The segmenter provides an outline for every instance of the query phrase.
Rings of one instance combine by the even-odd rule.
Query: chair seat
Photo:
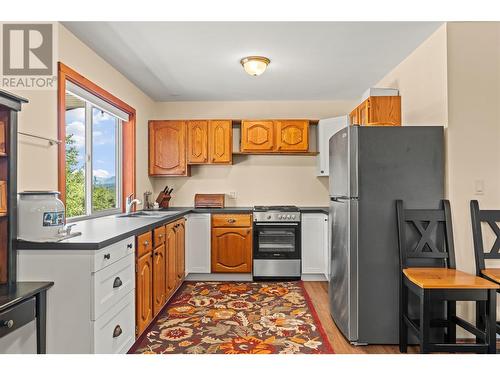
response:
[[[423,289],[498,289],[500,286],[492,282],[477,276],[454,269],[440,268],[407,268],[403,270],[404,275],[413,283]]]
[[[480,272],[483,274],[483,275],[500,284],[500,268],[488,268],[490,269],[485,269]]]

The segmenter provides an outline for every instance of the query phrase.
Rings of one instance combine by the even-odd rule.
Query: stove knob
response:
[[[278,218],[279,219],[281,220],[283,217],[282,215],[279,215]]]
[[[295,219],[295,215],[292,215],[291,218],[294,219]]]
[[[269,220],[273,217],[270,215],[268,215],[267,218]]]
[[[287,215],[286,218],[289,219],[292,217],[289,215]]]

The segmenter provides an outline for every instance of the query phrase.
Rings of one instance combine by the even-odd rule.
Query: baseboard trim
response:
[[[324,274],[302,274],[301,276],[301,280],[304,281],[328,281]]]

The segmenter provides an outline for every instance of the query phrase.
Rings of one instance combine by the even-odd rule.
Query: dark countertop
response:
[[[10,284],[0,285],[0,311],[6,310],[8,308],[24,300],[28,299],[33,296],[42,291],[48,289],[55,284],[52,282],[16,282],[18,283]]]
[[[16,248],[22,250],[98,250],[127,238],[133,236],[149,231],[159,226],[176,220],[190,213],[250,213],[254,207],[199,208],[187,207],[173,207],[161,211],[175,211],[176,213],[162,218],[132,217],[118,217],[121,215],[115,215],[80,221],[73,227],[73,232],[81,232],[82,235],[58,242],[34,242],[19,240],[16,241]],[[328,213],[328,207],[299,207],[302,213]]]

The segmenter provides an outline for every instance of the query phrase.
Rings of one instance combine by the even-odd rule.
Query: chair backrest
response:
[[[479,205],[477,200],[471,200],[470,205],[473,237],[476,266],[476,270],[479,274],[481,270],[485,270],[485,259],[500,259],[500,229],[497,223],[500,222],[500,210],[480,210]],[[481,223],[486,222],[492,230],[496,237],[495,241],[490,250],[484,249],[483,233]]]
[[[396,201],[400,262],[401,269],[409,267],[437,267],[456,268],[452,225],[450,204],[448,200],[442,200],[440,209],[405,209],[402,199]]]

